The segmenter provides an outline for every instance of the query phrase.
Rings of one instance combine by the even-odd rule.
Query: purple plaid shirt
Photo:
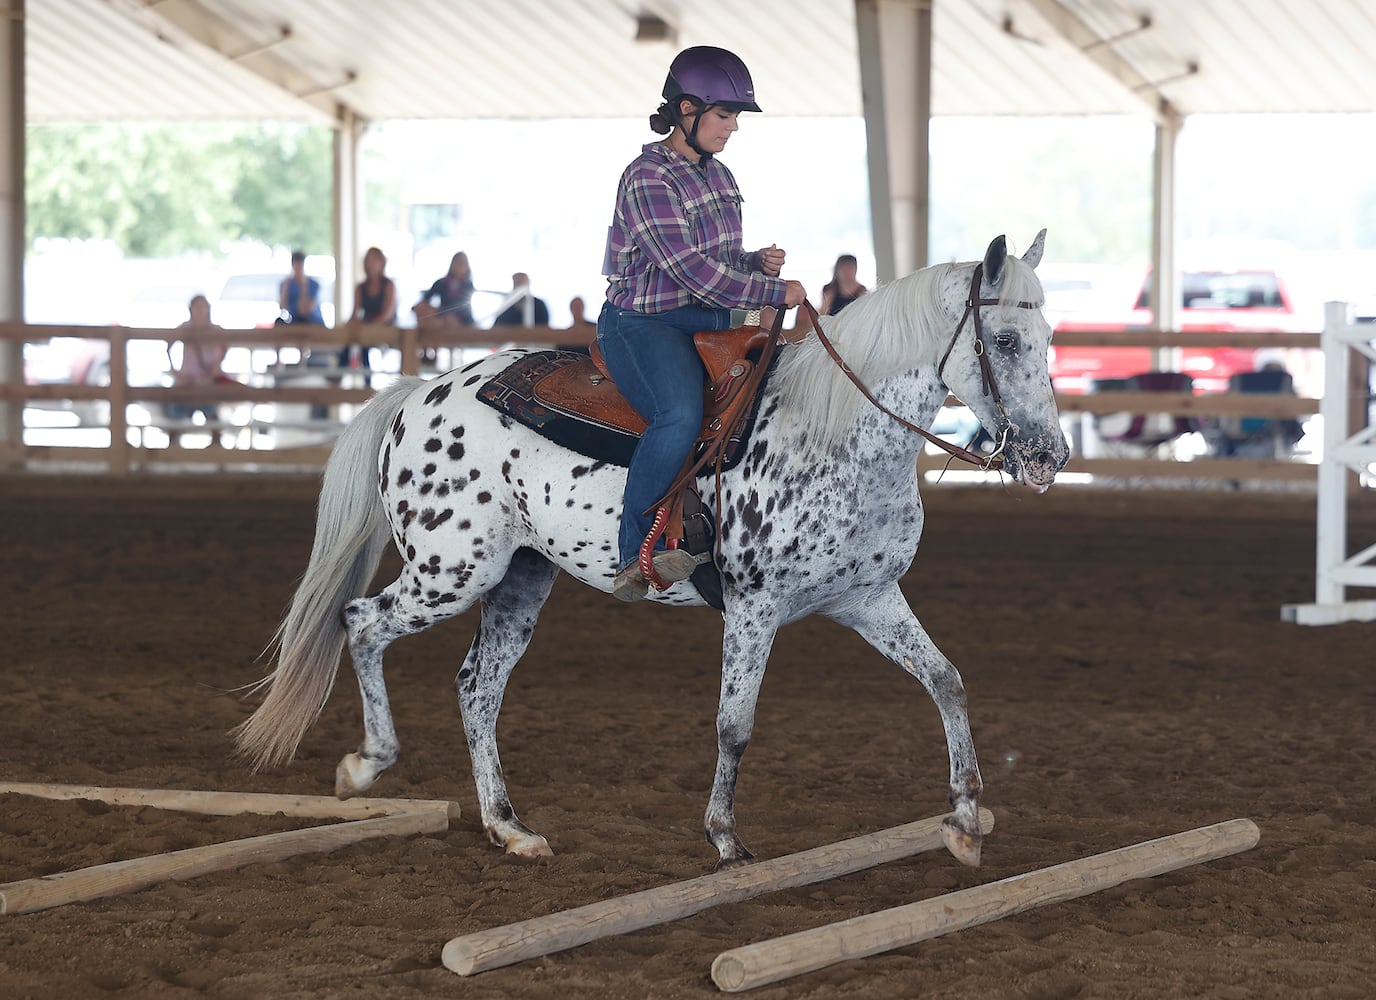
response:
[[[643,313],[655,313],[690,305],[729,308],[783,305],[786,295],[786,281],[760,273],[758,254],[743,252],[739,187],[729,169],[712,157],[706,161],[706,169],[657,142],[643,146],[642,153],[626,169],[619,182],[613,221],[609,231],[603,270],[609,281],[607,298],[613,305]]]

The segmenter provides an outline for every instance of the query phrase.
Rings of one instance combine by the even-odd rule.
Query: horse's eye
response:
[[[1004,350],[1017,350],[1019,342],[1016,334],[1008,332],[997,333],[994,339],[997,347]]]

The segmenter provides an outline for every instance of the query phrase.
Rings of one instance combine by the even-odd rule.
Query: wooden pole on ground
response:
[[[369,838],[443,832],[448,828],[448,817],[433,811],[380,817],[299,830],[283,832],[95,866],[69,872],[0,885],[0,914],[19,914],[136,890],[163,881],[185,879],[255,863],[276,861],[306,853],[328,852]]]
[[[116,805],[143,806],[213,815],[235,815],[247,813],[315,818],[359,819],[408,813],[425,813],[443,815],[455,821],[460,815],[459,804],[441,800],[373,798],[338,799],[332,796],[304,796],[285,794],[163,789],[128,788],[22,782],[0,782],[0,794],[11,793],[56,800],[94,800]]]
[[[622,934],[682,918],[714,906],[749,899],[760,894],[824,881],[923,852],[942,848],[942,815],[829,845],[615,898],[449,940],[442,952],[443,963],[450,970],[465,976],[578,946],[608,936]],[[980,825],[986,835],[993,829],[994,817],[988,810],[980,809]]]
[[[1261,833],[1251,820],[1235,819],[936,897],[724,952],[712,963],[711,976],[718,987],[727,992],[739,992],[826,967],[837,962],[877,954],[1052,903],[1073,899],[1134,879],[1150,877],[1248,850],[1257,844]]]

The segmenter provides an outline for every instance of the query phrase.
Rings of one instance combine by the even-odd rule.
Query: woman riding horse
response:
[[[806,293],[801,283],[779,278],[786,253],[775,246],[748,253],[743,250],[739,188],[729,169],[715,159],[737,127],[740,111],[759,111],[749,71],[737,55],[715,46],[698,46],[683,50],[673,61],[663,89],[664,102],[650,119],[651,129],[669,138],[646,145],[621,176],[603,267],[609,283],[597,331],[599,348],[619,389],[648,424],[630,462],[619,532],[620,568],[612,591],[619,600],[634,601],[647,596],[649,586],[638,565],[639,549],[652,528],[649,509],[666,493],[690,452],[701,428],[704,372],[691,337],[696,331],[730,328],[730,309],[801,305]],[[652,559],[656,574],[669,584],[689,577],[696,561],[684,550],[657,551]]]

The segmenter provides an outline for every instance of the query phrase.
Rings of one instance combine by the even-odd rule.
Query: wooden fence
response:
[[[220,467],[249,464],[319,467],[329,453],[328,439],[298,447],[254,447],[251,432],[248,447],[220,448],[145,447],[141,431],[131,429],[126,413],[130,403],[154,404],[158,413],[163,403],[246,403],[307,404],[315,408],[362,404],[371,396],[371,388],[347,385],[351,370],[337,367],[301,369],[340,384],[309,387],[273,384],[265,377],[254,378],[263,384],[216,384],[212,386],[129,386],[126,349],[130,340],[210,341],[257,349],[316,351],[333,357],[345,344],[399,348],[403,374],[421,374],[425,352],[521,345],[567,344],[589,340],[590,332],[543,327],[490,330],[449,327],[424,330],[355,325],[334,329],[294,326],[204,333],[113,327],[44,326],[0,323],[0,343],[42,343],[59,336],[110,342],[109,385],[0,383],[0,404],[12,407],[11,428],[23,427],[18,410],[34,401],[108,402],[109,444],[103,448],[25,444],[17,432],[0,444],[0,463],[8,465],[103,461],[110,473],[118,475],[160,464],[210,464]],[[1318,399],[1282,395],[1117,392],[1094,395],[1056,394],[1062,414],[1096,417],[1122,413],[1167,414],[1194,418],[1245,417],[1301,419],[1318,412]],[[1314,481],[1316,466],[1308,462],[1279,459],[1198,458],[1186,463],[1154,457],[1075,457],[1066,471],[1116,477]],[[1191,346],[1255,348],[1319,349],[1319,334],[1133,332],[1057,333],[1056,344],[1075,346],[1176,348]],[[944,458],[924,455],[922,467],[939,468]],[[1364,370],[1359,396],[1363,406],[1368,396]],[[339,426],[326,421],[319,425],[326,432]]]

